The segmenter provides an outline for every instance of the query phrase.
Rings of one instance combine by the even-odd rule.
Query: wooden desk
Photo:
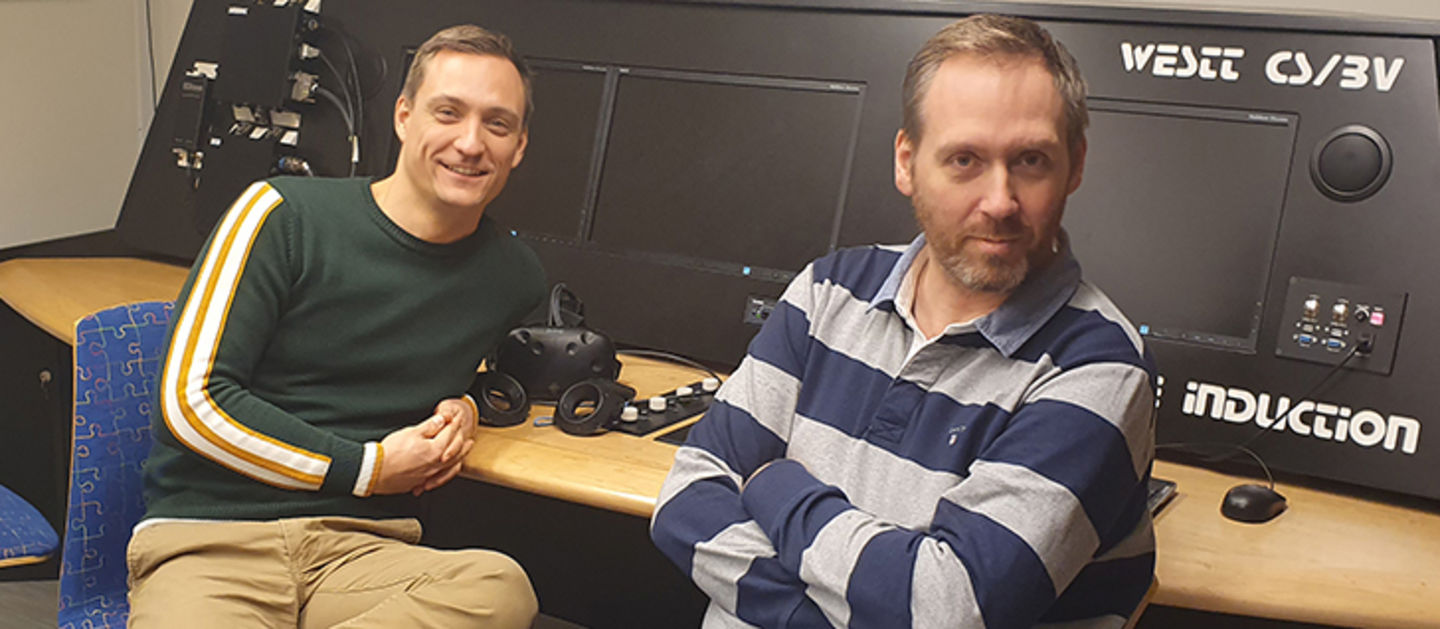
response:
[[[672,463],[676,447],[665,443],[615,432],[586,437],[571,436],[552,426],[533,426],[533,418],[550,414],[552,406],[535,406],[531,412],[531,420],[517,426],[502,428],[482,427],[474,448],[467,457],[462,473],[466,477],[516,489],[645,518],[650,517],[664,479]],[[622,356],[621,382],[637,389],[638,400],[702,379],[704,372],[644,358]],[[663,429],[650,437],[672,430]]]
[[[1156,463],[1156,475],[1179,482],[1179,495],[1156,519],[1159,588],[1153,603],[1230,614],[1326,624],[1399,627],[1440,626],[1440,514],[1283,484],[1277,488],[1289,498],[1290,509],[1269,524],[1251,525],[1225,520],[1217,511],[1224,492],[1245,479],[1164,461]],[[670,445],[614,433],[591,437],[571,437],[552,427],[526,425],[484,430],[462,473],[471,478],[640,517],[648,517],[675,451]],[[132,259],[35,260],[0,262],[0,298],[53,335],[71,341],[74,320],[93,310],[120,302],[173,298],[184,278],[184,269]],[[620,378],[646,395],[699,379],[695,371],[627,358]]]
[[[1440,627],[1440,510],[1422,511],[1280,483],[1275,488],[1288,499],[1288,510],[1269,523],[1255,525],[1231,521],[1218,514],[1224,492],[1245,479],[1192,466],[1157,461],[1154,475],[1177,481],[1179,494],[1156,520],[1159,590],[1154,600],[1156,604],[1268,618],[1344,626]]]
[[[73,345],[75,324],[83,316],[111,306],[132,302],[175,299],[188,273],[186,267],[130,258],[20,258],[0,262],[0,297],[17,312],[49,334]]]

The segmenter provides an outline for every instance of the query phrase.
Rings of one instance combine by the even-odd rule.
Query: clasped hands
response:
[[[474,404],[465,399],[451,398],[438,403],[433,415],[420,423],[397,430],[386,435],[380,444],[383,451],[373,494],[395,494],[409,492],[416,496],[444,485],[459,473],[465,457],[473,447],[478,419]]]

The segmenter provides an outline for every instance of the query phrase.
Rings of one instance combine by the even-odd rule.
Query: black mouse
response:
[[[1267,486],[1256,484],[1242,484],[1232,488],[1226,493],[1221,506],[1221,513],[1229,519],[1251,523],[1261,523],[1271,520],[1286,509],[1286,498]]]

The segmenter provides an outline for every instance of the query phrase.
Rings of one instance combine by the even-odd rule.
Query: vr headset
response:
[[[587,435],[599,433],[617,422],[626,404],[635,397],[635,389],[616,382],[620,368],[613,341],[602,333],[583,327],[583,304],[562,284],[557,284],[551,294],[550,325],[519,327],[510,331],[487,361],[487,370],[478,375],[470,391],[480,407],[482,423],[493,426],[512,426],[527,420],[531,402],[552,402],[556,404],[555,424],[568,434]]]

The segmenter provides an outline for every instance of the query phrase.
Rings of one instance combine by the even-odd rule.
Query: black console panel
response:
[[[303,165],[322,175],[358,174],[384,176],[395,159],[390,112],[414,48],[440,26],[477,22],[509,34],[537,68],[531,150],[490,214],[539,252],[553,281],[564,281],[586,301],[588,322],[621,343],[663,348],[719,364],[739,361],[766,299],[774,299],[805,261],[840,246],[909,241],[916,229],[908,203],[893,187],[892,145],[900,120],[900,84],[907,59],[929,35],[957,16],[983,10],[1029,15],[1047,25],[1077,56],[1092,89],[1092,121],[1085,183],[1069,204],[1065,222],[1087,278],[1110,294],[1142,332],[1165,377],[1159,408],[1160,441],[1241,441],[1293,405],[1290,421],[1251,444],[1277,468],[1437,498],[1440,485],[1431,481],[1440,450],[1422,429],[1436,414],[1427,395],[1440,364],[1440,299],[1428,274],[1439,267],[1440,107],[1437,103],[1436,24],[1267,15],[985,3],[844,1],[656,2],[613,0],[351,0],[325,3],[319,15],[269,2],[196,0],[117,228],[129,242],[164,255],[193,256],[227,200],[250,180]],[[228,59],[237,36],[249,41],[310,43],[324,55],[306,58],[301,45],[289,61]],[[1300,400],[1362,333],[1373,334],[1378,353],[1355,358],[1307,400]],[[1343,299],[1348,318],[1337,336],[1332,314]],[[250,79],[260,61],[285,70]],[[358,154],[344,117],[357,118]],[[1317,316],[1304,320],[1312,296]]]

